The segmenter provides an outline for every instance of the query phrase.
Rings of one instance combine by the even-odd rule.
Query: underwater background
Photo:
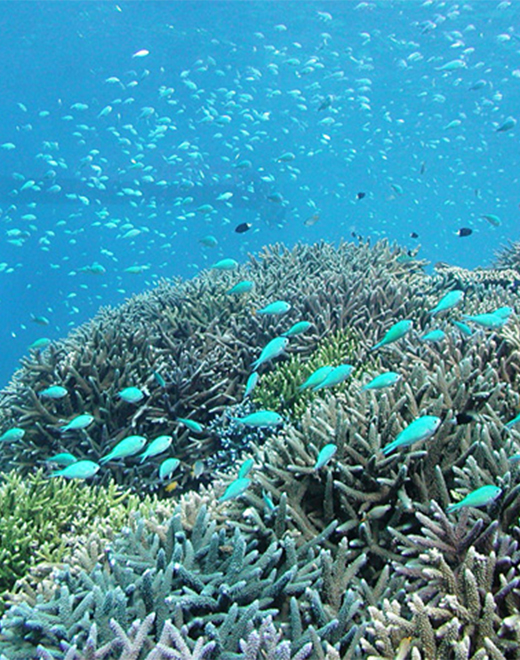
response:
[[[517,3],[508,2],[0,2],[0,115],[1,327],[0,373],[0,660],[520,660],[520,361],[517,121],[520,77]]]

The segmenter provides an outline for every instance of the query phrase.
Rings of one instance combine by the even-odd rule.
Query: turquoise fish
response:
[[[248,397],[253,391],[256,386],[258,382],[259,378],[258,372],[254,371],[248,378],[245,389],[243,397],[244,398]]]
[[[241,466],[238,472],[237,478],[244,478],[248,476],[250,472],[254,465],[254,460],[251,458],[247,458]]]
[[[71,464],[58,471],[54,472],[51,476],[54,477],[61,476],[68,479],[88,479],[95,475],[100,468],[100,465],[90,460],[82,460]]]
[[[428,312],[433,316],[439,313],[452,309],[458,305],[463,301],[464,296],[464,292],[460,290],[454,290],[445,294],[439,301],[434,308]]]
[[[466,336],[470,336],[473,334],[473,330],[465,323],[458,321],[453,321],[453,324],[459,329],[462,334]]]
[[[384,447],[382,451],[385,456],[397,449],[407,447],[417,442],[428,439],[434,435],[441,423],[441,419],[438,416],[426,415],[418,418],[413,421],[399,433],[395,440]]]
[[[266,410],[260,410],[240,418],[234,417],[230,418],[237,423],[260,428],[277,426],[283,423],[283,417],[277,412]]]
[[[322,382],[334,369],[334,367],[330,365],[324,365],[313,372],[297,389],[301,390],[313,388]]]
[[[259,358],[252,363],[252,369],[256,371],[259,366],[281,355],[287,347],[289,343],[289,339],[285,337],[275,337],[263,348],[259,357]]]
[[[65,467],[77,462],[79,461],[75,456],[68,452],[63,452],[54,455],[45,460],[48,463],[55,463],[61,466]]]
[[[394,342],[402,338],[409,332],[412,327],[413,323],[411,320],[401,320],[390,327],[384,336],[382,340],[373,346],[370,350],[373,351],[384,346]]]
[[[476,315],[464,315],[463,318],[468,321],[472,322],[482,327],[487,329],[491,329],[495,330],[500,329],[505,325],[509,318],[499,313],[492,312],[490,313],[484,313]]]
[[[86,429],[94,420],[94,416],[87,414],[80,414],[72,419],[66,424],[60,427],[59,428],[60,432],[63,433],[70,431]]]
[[[362,390],[376,390],[381,389],[395,385],[401,378],[401,374],[392,371],[388,371],[380,374],[374,378],[369,382],[362,387]]]
[[[343,364],[333,368],[325,377],[321,382],[316,385],[312,388],[314,392],[323,388],[327,388],[335,386],[341,383],[347,379],[351,374],[354,368],[352,365]]]
[[[238,478],[229,484],[224,493],[218,500],[220,502],[224,502],[238,497],[245,493],[245,492],[251,483],[251,479],[247,478]]]
[[[176,458],[168,458],[161,463],[159,467],[159,477],[161,481],[162,481],[168,478],[173,474],[180,464],[180,460]]]
[[[49,338],[44,337],[40,338],[39,338],[34,341],[29,345],[29,349],[38,350],[42,350],[46,348],[50,345],[51,341]]]
[[[226,293],[229,295],[239,295],[250,292],[254,287],[254,283],[248,280],[244,280],[237,283],[230,289]]]
[[[48,398],[57,400],[65,397],[68,393],[67,389],[59,385],[53,385],[38,392],[38,396],[44,398]]]
[[[331,443],[324,446],[320,451],[313,469],[316,471],[328,464],[329,462],[336,453],[338,448],[336,444]]]
[[[291,305],[287,302],[282,300],[278,300],[271,303],[260,309],[256,310],[256,314],[263,315],[271,315],[269,314],[277,315],[281,315],[287,313],[291,309]]]
[[[198,422],[194,420],[180,417],[176,420],[186,426],[189,429],[197,433],[203,433],[204,429],[203,425]]]
[[[236,260],[230,258],[226,258],[214,263],[211,267],[212,269],[226,271],[233,270],[237,268],[239,264]]]
[[[131,404],[139,403],[145,396],[142,390],[136,387],[133,386],[122,389],[117,395],[117,397],[128,403],[133,403]]]
[[[301,334],[305,332],[312,327],[312,323],[305,321],[301,321],[292,325],[288,330],[284,332],[281,336],[286,337],[290,337],[295,336]]]
[[[502,494],[502,489],[494,485],[485,485],[471,492],[461,500],[449,506],[446,510],[447,514],[464,507],[483,507],[488,505],[497,499]]]
[[[517,414],[515,417],[505,424],[505,427],[508,428],[512,427],[514,425],[520,421],[520,414]]]
[[[421,341],[425,342],[434,343],[443,340],[446,336],[444,331],[440,329],[435,329],[427,333],[426,333],[420,337]]]
[[[141,464],[148,458],[153,457],[166,451],[170,446],[173,440],[172,436],[166,435],[161,435],[153,440],[141,455]]]
[[[131,435],[123,439],[118,443],[115,446],[109,453],[100,459],[99,463],[103,464],[109,461],[133,456],[141,451],[146,443],[146,439],[144,436],[136,435]]]
[[[0,442],[9,442],[21,440],[25,434],[25,430],[21,428],[17,427],[12,427],[14,428],[9,429],[3,433],[0,437]]]

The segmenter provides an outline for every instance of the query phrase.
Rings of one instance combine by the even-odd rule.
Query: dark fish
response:
[[[244,233],[248,231],[252,226],[252,224],[250,223],[245,222],[240,224],[235,228],[235,232],[238,233]]]
[[[422,163],[421,161],[420,172],[421,175],[425,173],[426,166],[424,160]]]
[[[460,425],[468,424],[478,420],[478,415],[473,411],[468,410],[468,411],[465,410],[455,415],[456,423]]]
[[[460,237],[465,237],[470,236],[473,232],[473,230],[469,228],[465,227],[461,228],[455,233]]]
[[[363,199],[366,195],[366,193],[364,192],[358,192],[356,196],[357,199],[359,200]]]
[[[326,109],[330,107],[334,99],[333,95],[328,95],[321,103],[319,107],[318,108],[318,112]]]
[[[411,231],[410,238],[416,239],[420,236],[415,232],[412,232]]]

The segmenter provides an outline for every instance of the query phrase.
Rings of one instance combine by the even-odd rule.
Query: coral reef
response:
[[[504,246],[499,250],[495,252],[495,256],[494,267],[497,269],[512,269],[518,271],[520,270],[520,243],[516,241],[509,241],[507,245]]]

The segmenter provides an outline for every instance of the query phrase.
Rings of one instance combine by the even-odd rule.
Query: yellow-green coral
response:
[[[15,471],[2,475],[0,486],[0,594],[0,609],[3,609],[6,593],[11,590],[18,579],[27,576],[31,568],[44,561],[58,563],[67,551],[67,535],[71,533],[82,534],[91,532],[101,520],[117,531],[126,523],[130,512],[139,509],[145,511],[151,507],[153,500],[149,498],[140,498],[120,489],[112,482],[103,487],[89,486],[83,483],[46,478],[41,470],[30,476],[22,477]]]
[[[259,384],[253,393],[253,401],[258,407],[288,413],[294,419],[299,419],[303,414],[311,401],[317,397],[322,397],[327,390],[313,391],[309,389],[299,390],[299,386],[317,369],[326,365],[336,366],[342,363],[350,363],[354,361],[359,342],[357,335],[352,329],[342,329],[321,340],[310,357],[306,358],[297,355],[293,355],[286,361],[275,366],[261,377]],[[338,386],[334,391],[341,391],[348,387],[348,382]]]

